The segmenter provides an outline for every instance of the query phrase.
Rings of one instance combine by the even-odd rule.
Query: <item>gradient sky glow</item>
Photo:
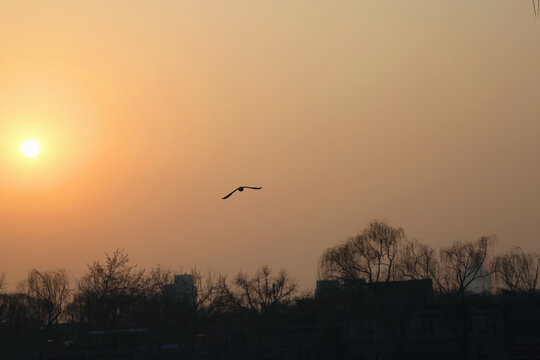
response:
[[[11,289],[32,268],[67,268],[76,277],[105,252],[123,247],[138,266],[149,267],[159,264],[185,270],[195,265],[234,275],[238,270],[252,271],[263,264],[286,268],[305,288],[315,285],[317,259],[324,249],[356,233],[372,219],[386,219],[391,225],[403,227],[408,235],[439,248],[455,240],[473,240],[482,235],[498,235],[498,251],[516,245],[539,252],[540,186],[540,19],[534,17],[531,1],[486,0],[472,1],[263,1],[4,1],[0,2],[0,270],[5,271]],[[30,138],[40,142],[41,155],[31,160],[20,155],[20,143]],[[240,193],[225,201],[220,198],[239,185],[264,186],[263,191]]]

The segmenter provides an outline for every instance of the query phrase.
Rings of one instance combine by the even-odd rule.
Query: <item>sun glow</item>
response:
[[[28,140],[24,141],[21,147],[21,151],[23,155],[29,158],[31,158],[35,157],[39,154],[40,150],[40,145],[34,140]]]

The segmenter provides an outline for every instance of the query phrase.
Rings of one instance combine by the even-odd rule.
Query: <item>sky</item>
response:
[[[310,0],[240,1],[57,1],[0,0],[0,266],[12,290],[30,269],[68,269],[74,280],[87,270],[87,265],[118,248],[126,250],[132,262],[145,269],[159,264],[181,271],[212,268],[231,277],[239,271],[253,272],[263,264],[286,269],[305,289],[314,287],[321,252],[355,234],[376,218],[405,229],[407,235],[439,248],[458,240],[469,241],[484,235],[497,235],[496,252],[519,246],[528,251],[539,251],[540,185],[540,18],[535,18],[530,1],[487,0],[334,1]],[[32,160],[21,155],[20,144],[30,138],[40,142],[41,153]],[[226,200],[220,199],[239,185],[263,186],[263,190],[239,193]]]

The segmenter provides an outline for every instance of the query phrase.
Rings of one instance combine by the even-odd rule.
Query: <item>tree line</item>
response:
[[[319,262],[319,277],[326,279],[349,280],[362,279],[369,283],[409,280],[432,279],[435,294],[456,294],[463,297],[473,283],[489,277],[495,289],[506,290],[518,293],[533,294],[538,290],[538,278],[540,270],[540,257],[538,253],[524,251],[517,246],[505,254],[493,255],[493,248],[496,238],[492,236],[484,236],[475,241],[463,242],[459,241],[438,250],[415,239],[411,240],[407,239],[402,228],[395,228],[382,221],[372,221],[363,231],[341,243],[324,251]]]
[[[119,326],[146,326],[181,318],[187,314],[195,314],[206,319],[211,319],[226,312],[271,312],[289,304],[297,290],[297,282],[283,269],[276,273],[268,266],[262,266],[252,275],[241,272],[231,279],[212,270],[202,271],[196,268],[191,269],[189,273],[193,280],[193,285],[181,290],[191,298],[182,304],[167,296],[165,289],[167,284],[173,284],[173,270],[158,265],[147,271],[132,264],[125,250],[117,249],[111,254],[106,253],[104,261],[97,260],[88,265],[86,273],[72,285],[66,269],[41,271],[33,268],[24,280],[18,284],[16,293],[5,294],[1,292],[6,282],[4,274],[0,276],[0,324],[11,325],[16,327],[35,326],[53,326],[63,322],[76,323],[92,328],[113,328]]]
[[[61,323],[75,323],[88,328],[100,329],[131,326],[150,326],[178,321],[188,324],[208,325],[231,314],[251,313],[256,314],[282,312],[297,299],[313,297],[310,293],[299,294],[297,282],[283,269],[276,272],[265,265],[252,274],[240,272],[231,278],[211,270],[203,271],[195,268],[190,271],[194,286],[185,289],[184,293],[190,294],[191,300],[182,304],[172,301],[165,291],[166,285],[173,283],[173,270],[158,265],[148,270],[140,269],[132,263],[124,250],[117,249],[102,260],[93,261],[79,279],[71,282],[67,270],[31,270],[25,279],[19,283],[15,293],[2,293],[7,278],[0,273],[0,324],[10,327],[51,327]],[[473,283],[489,278],[496,289],[532,296],[537,292],[540,267],[539,253],[526,252],[517,247],[504,254],[493,254],[494,236],[485,236],[475,241],[457,242],[437,250],[417,240],[409,240],[402,228],[393,227],[383,221],[372,221],[358,234],[323,251],[318,264],[318,279],[371,284],[408,280],[431,279],[435,295],[452,295],[463,305]]]

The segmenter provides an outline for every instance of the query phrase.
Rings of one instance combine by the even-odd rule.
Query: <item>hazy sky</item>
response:
[[[239,270],[251,272],[263,264],[286,268],[305,287],[315,286],[317,260],[323,250],[360,231],[371,219],[383,219],[406,230],[406,234],[439,248],[456,240],[474,240],[482,235],[498,235],[498,252],[515,245],[539,252],[540,186],[540,18],[535,18],[528,0],[286,1],[42,1],[0,0],[0,266],[12,288],[31,269],[68,268],[76,278],[86,269],[86,264],[117,248],[123,248],[141,268],[158,264],[186,270],[195,265],[234,275]],[[18,147],[27,137],[39,140],[43,152],[34,159],[23,158]],[[264,186],[263,191],[237,194],[225,201],[220,198],[239,185]]]

